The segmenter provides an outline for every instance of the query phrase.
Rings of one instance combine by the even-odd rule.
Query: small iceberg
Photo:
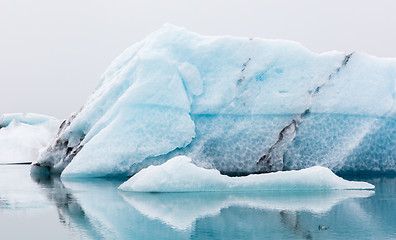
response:
[[[323,190],[369,189],[375,189],[374,185],[364,182],[347,181],[337,176],[328,168],[317,166],[300,170],[284,171],[262,174],[254,174],[242,177],[231,177],[221,174],[218,170],[201,168],[193,164],[191,159],[185,156],[179,156],[169,160],[163,164],[158,166],[150,166],[142,170],[120,186],[119,189],[124,191],[143,192],[194,192],[217,191],[246,191],[269,190],[296,190],[300,191]]]
[[[38,160],[40,150],[48,145],[56,136],[60,121],[56,118],[38,114],[30,113],[12,113],[8,114],[4,114],[0,116],[0,164],[13,164],[28,163]]]

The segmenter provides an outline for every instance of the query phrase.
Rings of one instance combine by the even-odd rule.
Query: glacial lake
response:
[[[61,180],[57,178],[34,179],[30,175],[30,165],[0,165],[0,239],[173,239],[388,239],[396,239],[396,176],[372,176],[362,177],[342,176],[349,180],[366,181],[375,185],[375,191],[360,190],[342,191],[308,191],[304,192],[282,191],[271,191],[235,193],[204,192],[198,193],[126,193],[116,189],[126,179],[99,179]]]

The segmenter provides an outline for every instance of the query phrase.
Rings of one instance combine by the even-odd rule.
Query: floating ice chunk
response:
[[[35,114],[5,114],[0,117],[0,136],[0,163],[12,163],[31,162],[36,161],[39,155],[39,150],[42,148],[47,146],[56,135],[60,122],[56,118]]]
[[[251,175],[243,177],[230,177],[220,174],[218,170],[201,168],[191,163],[191,159],[185,156],[180,156],[171,159],[159,166],[151,166],[142,170],[120,186],[119,189],[124,191],[145,192],[185,192],[208,191],[245,191],[268,190],[323,190],[346,189],[372,189],[375,187],[369,183],[361,182],[347,181],[337,176],[330,170],[324,167],[318,166],[296,171],[290,171]]]

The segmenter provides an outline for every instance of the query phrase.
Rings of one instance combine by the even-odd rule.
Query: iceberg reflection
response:
[[[234,206],[265,210],[270,210],[279,211],[281,217],[285,216],[286,212],[309,212],[315,214],[322,214],[330,211],[333,206],[344,200],[354,198],[367,198],[374,194],[374,191],[360,190],[337,190],[335,191],[325,191],[301,192],[285,191],[281,192],[271,191],[251,193],[202,193],[129,193],[123,192],[121,193],[124,199],[142,214],[152,219],[157,219],[176,229],[183,230],[191,229],[197,219],[219,214],[221,210]]]
[[[47,198],[56,205],[66,222],[76,226],[87,238],[100,239],[254,239],[308,239],[312,238],[331,239],[337,238],[346,240],[351,234],[360,238],[379,236],[385,238],[392,232],[395,221],[394,216],[395,209],[393,203],[378,205],[382,198],[394,193],[395,178],[388,181],[378,182],[370,178],[370,182],[376,183],[377,191],[362,190],[302,191],[221,192],[169,193],[145,193],[123,192],[116,189],[126,179],[62,179],[62,185],[58,178],[54,183],[39,183],[47,193]],[[59,194],[64,196],[54,196]]]
[[[50,239],[205,239],[378,239],[393,239],[395,235],[396,217],[395,219],[396,176],[349,179],[373,183],[376,187],[375,193],[371,191],[302,191],[298,192],[286,191],[239,192],[235,193],[224,192],[168,193],[144,193],[122,192],[116,189],[126,179],[82,179],[66,180],[55,177],[30,178],[27,166],[1,166],[0,171],[0,221],[2,228],[1,239],[39,239],[44,237]]]
[[[82,207],[72,193],[70,189],[66,188],[59,177],[60,176],[38,176],[32,175],[32,180],[38,184],[44,191],[48,200],[56,206],[58,215],[59,221],[73,230],[79,230],[83,236],[88,237],[93,239],[97,239],[102,238],[103,234],[85,213],[84,209]]]

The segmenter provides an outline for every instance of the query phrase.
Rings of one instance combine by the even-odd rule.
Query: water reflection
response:
[[[388,237],[393,236],[396,223],[394,216],[396,212],[395,199],[395,189],[396,179],[380,180],[373,179],[369,180],[376,185],[376,192],[363,190],[343,191],[288,192],[222,193],[129,193],[118,191],[117,188],[125,179],[105,179],[61,180],[54,177],[34,180],[40,186],[47,199],[56,206],[60,222],[71,228],[78,228],[86,237],[94,239],[251,239],[275,239],[280,238],[303,239],[312,239],[316,238],[327,239],[357,238]]]
[[[280,215],[281,221],[285,226],[294,232],[297,236],[301,236],[304,239],[312,239],[312,235],[310,230],[307,227],[300,223],[298,216],[296,212],[280,211]]]
[[[335,205],[344,200],[351,198],[365,198],[374,194],[374,191],[355,190],[351,191],[324,191],[302,192],[282,191],[284,192],[269,191],[246,193],[222,193],[218,192],[202,193],[130,193],[122,192],[124,199],[142,214],[152,219],[157,219],[177,229],[184,230],[190,229],[198,218],[202,218],[219,214],[222,209],[229,208],[233,206],[238,207],[258,209],[263,210],[278,211],[280,217],[285,224],[295,226],[297,225],[287,220],[292,218],[288,216],[290,212],[304,211],[316,214],[326,213]]]
[[[37,191],[36,184],[33,183],[29,175],[28,166],[22,165],[0,165],[0,211],[15,211],[22,210],[27,208],[31,208],[38,209],[45,207],[45,199],[40,192]]]
[[[81,206],[68,188],[65,187],[61,180],[59,176],[42,176],[32,175],[32,180],[38,184],[43,189],[48,200],[56,206],[58,215],[59,221],[66,226],[74,230],[75,229],[82,231],[82,235],[94,239],[99,239],[103,237],[103,235],[94,224],[90,221],[89,217],[86,216],[85,212]]]

